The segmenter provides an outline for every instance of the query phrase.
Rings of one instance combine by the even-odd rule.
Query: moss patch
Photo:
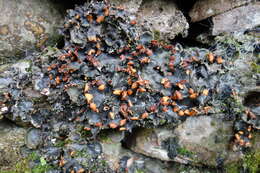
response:
[[[179,154],[185,156],[191,157],[194,153],[190,151],[185,148],[181,147],[177,148],[178,155]]]
[[[246,167],[247,170],[251,173],[256,173],[260,172],[260,151],[258,151],[251,153],[247,154],[243,160],[244,163],[243,166]]]
[[[15,164],[13,168],[6,170],[0,170],[1,173],[43,173],[51,169],[53,167],[49,165],[48,165],[44,158],[39,156],[34,152],[25,158],[21,160],[16,164]],[[37,165],[32,168],[29,167],[29,163],[34,161],[36,162],[40,162]]]

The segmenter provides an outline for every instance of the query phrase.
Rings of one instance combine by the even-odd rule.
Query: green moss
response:
[[[63,147],[66,143],[66,141],[61,140],[57,141],[54,145],[56,147]]]
[[[252,71],[256,73],[260,73],[260,65],[259,65],[255,62],[254,61],[251,65]]]
[[[136,172],[134,173],[145,173],[144,170],[138,169],[134,171]]]
[[[160,40],[160,31],[156,30],[153,31],[153,36],[155,40]]]
[[[107,132],[101,132],[99,136],[98,137],[102,142],[107,143],[113,143],[112,139],[108,136]]]
[[[91,158],[91,157],[88,153],[87,151],[83,150],[81,151],[76,151],[74,157],[80,157],[87,158]]]
[[[259,150],[255,152],[250,152],[246,154],[242,161],[241,161],[234,163],[228,164],[225,168],[226,172],[229,173],[237,173],[241,171],[239,170],[248,170],[245,172],[252,173],[256,173],[260,172],[260,150]]]
[[[35,152],[33,152],[25,158],[21,160],[12,168],[8,170],[0,170],[1,173],[43,173],[47,171],[53,167],[49,165],[48,165],[44,158],[43,157],[39,157]],[[39,161],[39,164],[32,168],[29,167],[29,163],[32,161]]]
[[[211,126],[216,126],[216,122],[212,121],[210,122]]]
[[[160,125],[164,125],[167,121],[165,119],[161,119],[159,123]]]
[[[228,164],[225,169],[226,171],[226,173],[238,173],[241,168],[241,165],[237,163],[230,163],[232,164]]]
[[[177,148],[178,155],[179,154],[184,156],[188,156],[189,157],[193,155],[194,153],[190,151],[185,148],[181,147]]]
[[[242,165],[248,170],[249,170],[250,173],[256,173],[260,172],[260,151],[255,151],[257,152],[250,153],[245,156],[243,160],[244,164]]]

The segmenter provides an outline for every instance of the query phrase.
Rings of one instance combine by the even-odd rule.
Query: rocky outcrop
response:
[[[260,25],[260,2],[256,3],[245,6],[239,7],[231,10],[225,13],[213,17],[213,28],[212,33],[213,35],[217,35],[221,33],[228,33],[238,31],[244,31],[248,29],[251,29],[259,25]]]
[[[229,151],[228,146],[232,137],[233,133],[232,128],[232,122],[226,122],[221,120],[221,119],[210,117],[201,116],[203,117],[191,117],[187,119],[184,123],[180,125],[174,130],[168,129],[150,129],[142,130],[134,134],[130,140],[128,141],[132,141],[129,146],[134,152],[139,153],[155,158],[162,160],[169,161],[171,160],[186,164],[191,163],[196,165],[199,164],[211,166],[218,166],[222,164],[227,164],[234,161],[238,160],[241,156],[239,152],[233,152]]]
[[[186,36],[188,31],[189,25],[185,17],[182,12],[178,8],[174,1],[160,0],[151,0],[147,1],[137,0],[132,1],[128,0],[112,0],[111,3],[124,8],[134,15],[132,17],[134,21],[136,21],[138,25],[142,25],[145,29],[152,32],[154,37],[158,39],[166,40],[173,39],[178,35]]]
[[[131,173],[135,173],[139,172],[144,173],[148,172],[151,173],[161,173],[180,172],[184,170],[190,170],[186,173],[198,173],[202,171],[200,168],[193,167],[188,165],[184,165],[176,163],[170,162],[164,162],[160,160],[151,158],[141,154],[136,153],[122,146],[122,141],[124,136],[122,133],[116,132],[111,132],[111,131],[105,136],[103,135],[99,140],[102,146],[103,150],[103,156],[104,158],[107,162],[110,167],[111,168],[115,171],[120,172],[120,171],[125,172],[127,169],[127,172]],[[209,171],[204,168],[203,171]],[[159,137],[163,139],[163,136]],[[157,131],[159,131],[158,128]]]
[[[196,2],[190,11],[189,14],[190,17],[192,22],[197,22],[212,16],[223,13],[224,12],[234,8],[248,3],[252,1],[253,0],[218,0],[220,1],[212,0],[200,0]]]
[[[59,38],[57,29],[61,26],[63,21],[63,17],[58,9],[59,7],[55,6],[51,1],[47,0],[0,0],[0,46],[0,63],[11,61],[10,57],[18,57],[22,55],[27,53],[28,51],[43,47],[52,43],[53,45],[57,40]]]
[[[140,8],[138,12],[138,17],[137,19],[140,24],[144,25],[144,27],[153,32],[155,37],[168,40],[169,39],[174,39],[177,35],[182,34],[180,35],[186,36],[189,25],[187,21],[182,12],[178,9],[176,4],[172,1],[160,0],[152,0],[150,1],[144,1]]]

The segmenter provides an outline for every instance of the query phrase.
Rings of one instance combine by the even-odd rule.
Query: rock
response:
[[[258,86],[254,88],[251,88],[245,95],[244,101],[244,105],[247,106],[247,111],[251,112],[247,114],[243,114],[242,119],[249,124],[251,124],[254,128],[259,130],[260,128],[260,104],[259,106],[260,98],[260,87]]]
[[[207,18],[224,12],[234,8],[248,3],[252,1],[253,0],[223,0],[219,1],[211,0],[200,0],[196,2],[190,11],[189,14],[190,17],[192,22],[197,22]]]
[[[232,122],[222,121],[221,119],[210,117],[202,116],[200,117],[191,117],[187,119],[184,123],[180,125],[176,128],[175,133],[179,140],[179,144],[183,150],[191,151],[194,161],[205,165],[214,166],[219,166],[223,164],[227,164],[236,160],[242,155],[228,150],[228,147],[233,134],[233,126]]]
[[[26,144],[26,146],[30,149],[36,149],[43,144],[43,140],[42,135],[40,130],[36,129],[31,129],[27,132],[25,140]]]
[[[122,7],[131,13],[137,13],[139,8],[141,5],[143,0],[110,0],[110,3],[116,6],[120,6]]]
[[[131,137],[127,143],[128,147],[132,150],[137,153],[140,153],[150,157],[159,159],[165,161],[174,161],[186,164],[188,163],[189,159],[188,159],[184,157],[179,157],[171,158],[169,157],[167,149],[165,149],[164,144],[166,140],[170,138],[175,137],[174,132],[171,130],[163,128],[159,129],[143,129],[138,131]]]
[[[57,29],[62,25],[63,19],[62,15],[58,8],[55,4],[48,0],[0,0],[0,22],[1,20],[0,29],[0,64],[8,61],[9,62],[12,60],[8,58],[22,55],[28,51],[43,47],[52,43],[55,43],[59,37]]]
[[[126,148],[124,148],[118,139],[121,139],[122,134],[118,133],[115,133],[111,132],[106,137],[99,140],[101,144],[103,149],[103,152],[102,157],[103,155],[110,168],[117,172],[119,170],[125,173],[125,169],[121,169],[123,168],[127,168],[127,172],[132,173],[143,172],[156,173],[160,173],[179,172],[182,168],[180,167],[185,167],[187,166],[172,164],[172,163],[168,165],[168,164],[156,159],[153,159],[137,153],[133,152],[130,150]]]
[[[202,116],[198,117],[191,117],[187,119],[184,123],[180,125],[174,130],[162,128],[160,129],[147,129],[136,132],[129,140],[133,142],[129,144],[129,148],[135,152],[143,154],[147,156],[167,161],[175,161],[181,163],[191,163],[196,165],[219,166],[223,164],[227,164],[231,162],[235,161],[239,159],[241,155],[238,153],[229,151],[228,147],[231,138],[233,134],[232,127],[233,127],[232,122],[224,122],[217,118]]]
[[[187,21],[182,12],[178,9],[176,5],[173,1],[159,0],[151,0],[149,1],[144,1],[140,8],[138,12],[138,18],[137,16],[138,23],[144,25],[145,28],[152,31],[154,35],[155,38],[160,39],[158,38],[165,39],[174,39],[176,35],[183,34],[181,35],[186,36],[189,25]]]
[[[228,33],[236,31],[244,31],[248,29],[251,29],[259,25],[260,25],[260,2],[257,2],[257,3],[246,6],[239,7],[225,13],[213,17],[213,29],[212,33],[213,35],[217,35],[221,33]]]
[[[18,160],[22,158],[22,157],[20,149],[25,143],[24,142],[24,138],[26,131],[26,129],[19,127],[16,126],[8,121],[4,120],[0,120],[0,136],[1,134],[0,141],[0,173],[2,169],[3,170],[4,170],[14,166],[17,162]]]

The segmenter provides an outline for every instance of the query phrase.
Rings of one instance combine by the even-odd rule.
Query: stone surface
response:
[[[253,0],[218,0],[220,1],[212,0],[200,0],[196,2],[192,8],[189,13],[190,18],[191,16],[191,21],[194,22],[200,21],[207,18],[224,12],[234,8],[248,3],[252,1]]]
[[[63,17],[57,6],[49,0],[0,0],[0,59],[0,63],[11,61],[9,57],[20,56],[28,51],[43,47],[57,41],[58,35],[57,37],[58,31],[57,30],[61,25],[63,21]]]
[[[118,6],[122,7],[127,10],[131,13],[137,13],[138,10],[143,1],[144,0],[110,0],[110,3],[116,6]]]
[[[239,158],[239,153],[235,153],[228,150],[229,143],[233,135],[233,126],[232,122],[221,121],[221,119],[203,116],[199,117],[193,117],[189,118],[181,125],[175,130],[175,134],[176,134],[179,140],[179,145],[187,150],[192,152],[194,154],[196,162],[207,165],[214,166],[218,166],[222,164],[226,164],[231,162]],[[233,157],[236,156],[237,158]]]
[[[225,13],[213,17],[213,29],[212,33],[213,35],[217,35],[221,33],[228,33],[236,31],[244,31],[248,29],[251,29],[259,25],[260,25],[260,2],[257,3],[248,5],[249,6],[244,6],[237,8],[234,9]]]
[[[148,1],[144,1],[141,6],[138,12],[138,15],[137,20],[139,24],[143,24],[146,29],[148,30],[152,30],[153,33],[156,38],[166,39],[174,39],[176,35],[183,34],[181,35],[186,36],[189,25],[187,21],[182,12],[178,9],[176,5],[173,1],[161,0],[152,0]]]
[[[25,144],[24,140],[25,132],[26,134],[26,129],[19,127],[16,126],[8,121],[2,120],[0,120],[0,157],[0,171],[6,169],[10,167],[13,167],[16,163],[21,157],[20,147],[21,147]]]
[[[135,133],[131,139],[132,143],[128,145],[134,152],[143,154],[147,156],[167,161],[175,161],[181,163],[189,163],[203,165],[214,166],[218,166],[222,164],[227,164],[237,160],[241,157],[240,153],[232,152],[228,150],[228,146],[232,137],[233,133],[232,129],[233,127],[232,122],[225,122],[217,118],[210,117],[204,116],[199,117],[192,117],[188,118],[185,122],[178,126],[175,130],[167,129],[148,129],[139,131]],[[173,150],[175,150],[176,154],[175,158],[171,157]]]
[[[188,165],[184,165],[176,163],[170,162],[164,162],[160,160],[150,158],[140,154],[134,152],[128,149],[123,147],[119,139],[123,137],[120,133],[116,133],[110,132],[107,137],[100,140],[103,150],[103,155],[105,159],[109,165],[113,170],[118,171],[119,166],[123,166],[122,161],[123,160],[127,160],[126,163],[127,172],[132,173],[149,173],[166,173],[183,172],[185,169],[185,173],[198,173],[202,171],[200,168],[193,167]],[[215,170],[209,170],[205,168],[204,167],[203,172],[211,172],[211,173]],[[120,171],[124,172],[124,169]]]
[[[26,144],[26,146],[30,149],[36,149],[41,145],[43,144],[43,138],[40,130],[36,129],[31,129],[27,132],[25,140]]]
[[[110,2],[115,5],[122,7],[127,10],[132,14],[131,18],[137,21],[137,24],[144,26],[144,30],[151,31],[156,39],[161,39],[165,40],[174,39],[177,35],[181,34],[183,37],[187,35],[187,30],[188,32],[189,25],[186,19],[183,14],[178,8],[176,4],[172,1],[162,0],[148,0],[150,1],[136,0],[131,1],[129,0],[111,0]]]
[[[191,160],[185,157],[180,156],[178,156],[174,158],[170,158],[168,154],[168,152],[163,145],[164,145],[164,140],[165,142],[168,138],[175,137],[173,130],[165,129],[166,128],[162,128],[160,129],[143,129],[136,132],[134,134],[129,140],[127,143],[129,148],[134,151],[134,152],[143,154],[150,157],[155,158],[166,161],[174,161],[186,164]]]
[[[242,118],[243,120],[249,124],[250,124],[256,129],[260,130],[260,96],[260,87],[258,86],[254,87],[256,88],[252,88],[246,92],[244,102],[244,104],[251,113],[253,113],[254,118],[248,118],[247,114],[244,114]]]

